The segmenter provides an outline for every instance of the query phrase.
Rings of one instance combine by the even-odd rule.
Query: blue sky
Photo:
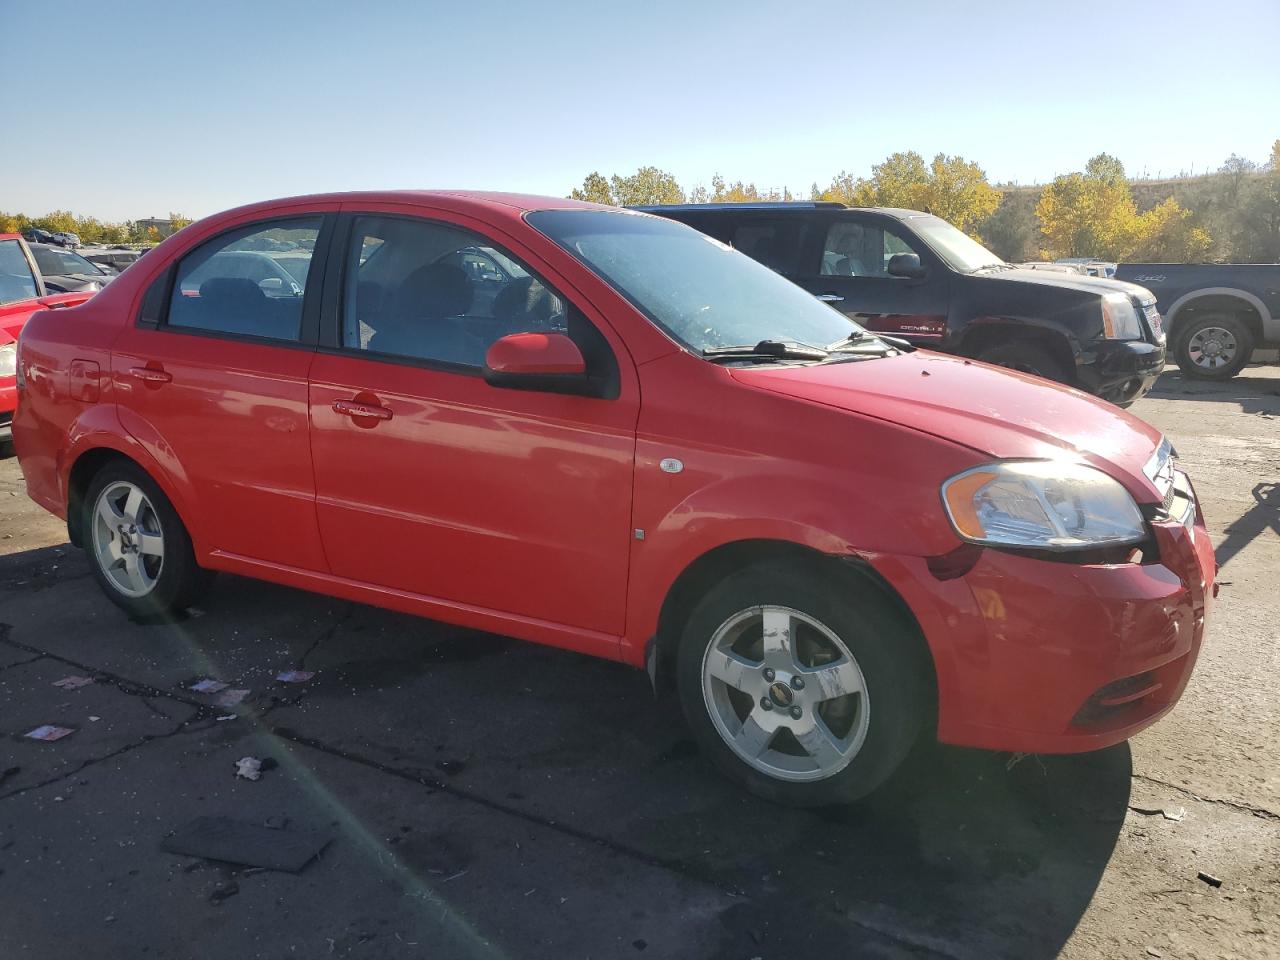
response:
[[[860,174],[893,151],[946,152],[979,161],[993,181],[1039,182],[1075,169],[1100,150],[1118,155],[1132,175],[1216,167],[1233,151],[1262,161],[1280,132],[1280,0],[1053,3],[912,2],[776,3],[639,0],[630,3],[378,2],[223,0],[201,4],[154,0],[0,0],[0,34],[7,57],[5,109],[0,114],[0,209],[39,215],[57,207],[112,220],[182,212],[196,217],[251,200],[336,189],[466,187],[564,195],[590,171],[627,172],[649,163],[673,172],[686,189],[715,175],[805,191],[844,169]]]

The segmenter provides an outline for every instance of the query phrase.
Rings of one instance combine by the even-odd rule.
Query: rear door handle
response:
[[[135,378],[150,383],[167,383],[172,381],[172,375],[162,369],[150,367],[132,367],[129,371],[130,375]]]
[[[817,299],[824,302],[841,302],[845,299],[843,296],[830,292],[816,295]]]
[[[353,418],[370,418],[380,420],[391,420],[393,415],[391,410],[383,406],[351,400],[337,400],[332,405],[335,412]]]

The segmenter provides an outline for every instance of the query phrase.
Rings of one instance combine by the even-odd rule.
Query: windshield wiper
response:
[[[821,360],[827,358],[829,351],[822,348],[793,341],[784,341],[764,339],[753,345],[726,346],[711,348],[705,348],[701,351],[703,356],[712,361],[744,360],[777,360],[792,359]]]

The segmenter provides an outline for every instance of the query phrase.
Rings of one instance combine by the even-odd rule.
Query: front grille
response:
[[[1157,308],[1155,301],[1148,301],[1142,305],[1142,311],[1148,326],[1156,342],[1163,344],[1166,338],[1162,320]]]

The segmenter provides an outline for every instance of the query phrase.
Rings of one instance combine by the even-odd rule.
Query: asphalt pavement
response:
[[[654,700],[645,675],[615,664],[225,575],[181,623],[134,624],[100,594],[84,557],[65,542],[65,528],[26,499],[16,460],[0,461],[0,958],[176,958],[199,957],[725,958],[1280,957],[1280,366],[1254,366],[1226,385],[1186,382],[1173,368],[1133,411],[1168,434],[1195,483],[1218,548],[1222,593],[1198,667],[1177,710],[1128,744],[1087,756],[1021,757],[924,744],[885,790],[859,806],[813,811],[783,809],[741,793],[697,755],[673,698]],[[195,818],[248,826],[250,837],[221,836],[240,864],[170,851]],[[284,844],[314,844],[320,852],[296,872],[253,866]],[[242,757],[266,760],[257,781],[236,776]],[[51,742],[23,736],[44,724],[73,731]],[[190,689],[203,678],[229,685],[209,694]],[[275,679],[289,669],[314,674],[298,683]],[[239,704],[219,705],[227,691],[247,691]],[[69,676],[93,680],[76,688],[54,685]]]

